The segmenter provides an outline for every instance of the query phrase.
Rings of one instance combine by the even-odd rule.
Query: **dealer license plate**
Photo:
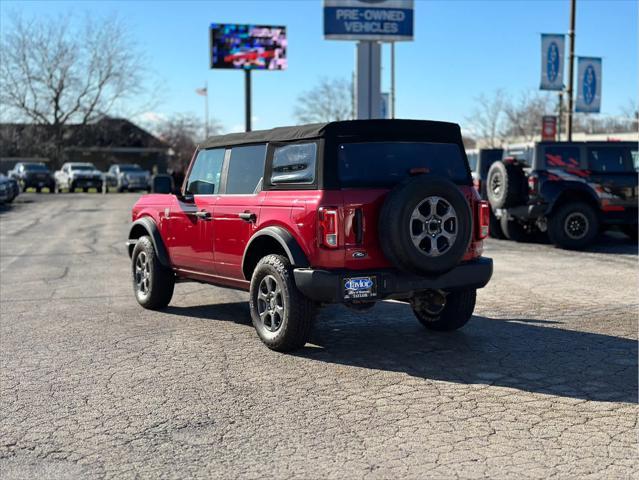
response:
[[[351,277],[343,279],[344,295],[344,300],[363,299],[373,298],[377,296],[377,280],[375,276],[365,276],[361,277]]]

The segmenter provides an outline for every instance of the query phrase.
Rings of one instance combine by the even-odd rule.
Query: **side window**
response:
[[[626,166],[625,153],[625,149],[618,147],[603,147],[594,147],[589,149],[589,168],[594,171],[603,173],[622,172],[630,170]]]
[[[198,154],[195,160],[187,182],[186,192],[196,195],[199,194],[214,194],[219,192],[220,183],[225,150],[224,148],[207,150],[201,150]]]
[[[315,181],[315,170],[317,151],[317,143],[305,143],[288,145],[276,148],[273,157],[271,179],[271,184],[289,184],[293,183],[310,184]]]
[[[238,147],[232,148],[231,153],[228,170],[225,194],[250,194],[255,193],[261,183],[264,172],[264,168],[266,153],[266,144]]]
[[[467,152],[467,156],[471,172],[473,172],[477,171],[477,167],[479,156],[480,155],[476,152]]]
[[[545,149],[544,156],[547,168],[580,168],[580,154],[579,147],[570,147],[558,146],[556,147],[546,147]]]
[[[639,151],[635,150],[632,150],[631,153],[633,163],[635,171],[638,171],[639,173]]]

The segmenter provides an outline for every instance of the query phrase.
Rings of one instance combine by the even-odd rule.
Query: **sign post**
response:
[[[414,0],[324,0],[324,37],[330,40],[346,40],[357,41],[356,66],[356,118],[361,119],[381,118],[381,42],[411,41],[413,37],[414,11]],[[392,104],[391,109],[394,118],[394,44],[391,77]]]
[[[242,24],[210,24],[210,69],[233,69],[244,70],[245,80],[245,121],[246,131],[251,131],[251,70],[285,70],[287,66],[287,44],[286,27],[282,26],[248,25]]]

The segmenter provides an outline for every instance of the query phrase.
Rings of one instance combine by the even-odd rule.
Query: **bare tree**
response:
[[[505,115],[505,107],[508,100],[502,89],[497,89],[491,95],[481,94],[475,99],[476,105],[471,114],[467,119],[474,134],[479,139],[489,148],[499,147],[502,142],[501,132],[502,132]]]
[[[521,93],[516,101],[508,100],[504,106],[504,111],[506,118],[505,127],[503,133],[505,137],[523,139],[527,141],[532,141],[535,137],[541,133],[542,121],[543,116],[555,113],[555,106],[551,98],[548,94],[542,93],[535,91],[526,91]]]
[[[305,123],[328,122],[330,121],[348,120],[353,118],[352,103],[352,83],[348,80],[337,78],[332,79],[326,78],[321,78],[318,83],[311,89],[302,93],[297,99],[297,104],[294,110],[294,115],[299,123]]]
[[[160,123],[155,130],[160,139],[169,145],[173,151],[173,155],[169,167],[175,171],[185,171],[197,146],[198,143],[204,139],[204,124],[199,118],[191,114],[177,114]],[[214,119],[209,125],[209,134],[214,135],[219,134],[222,128],[220,124]]]
[[[11,22],[4,27],[0,47],[2,58],[0,65],[0,101],[3,107],[3,117],[47,126],[51,134],[55,159],[60,160],[65,125],[71,123],[85,124],[114,111],[124,102],[134,97],[139,98],[142,92],[143,62],[122,24],[114,17],[97,21],[88,17],[81,23],[72,22],[71,17],[48,18],[27,20],[15,15]]]

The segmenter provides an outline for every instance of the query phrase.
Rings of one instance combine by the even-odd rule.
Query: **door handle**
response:
[[[201,210],[193,213],[194,216],[200,219],[206,220],[210,220],[211,218],[211,213],[205,210]]]
[[[243,212],[238,214],[239,218],[240,218],[245,221],[250,222],[255,222],[256,220],[256,214],[252,212]]]

